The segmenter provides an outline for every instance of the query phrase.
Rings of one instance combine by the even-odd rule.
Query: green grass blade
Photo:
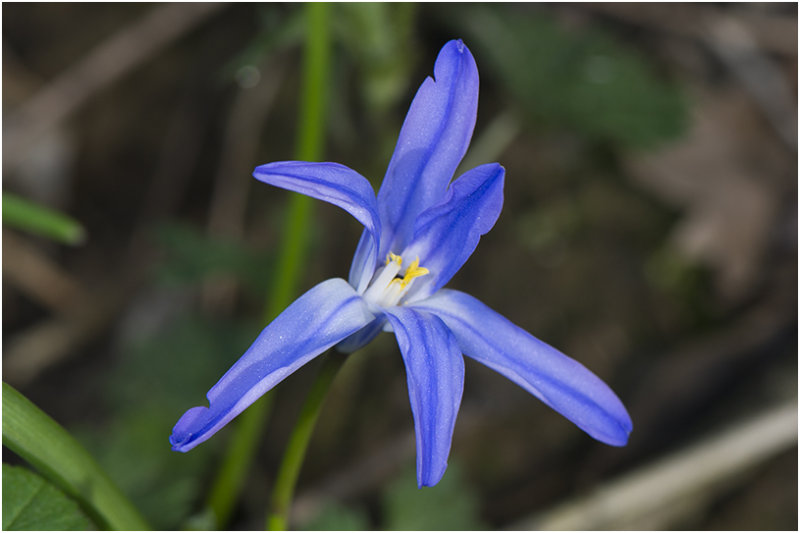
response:
[[[63,214],[36,204],[20,197],[3,192],[2,199],[2,216],[3,224],[54,240],[61,243],[74,245],[82,243],[85,239],[85,230],[78,222]]]
[[[2,390],[2,426],[3,444],[32,465],[66,493],[79,501],[98,523],[111,529],[122,530],[143,530],[149,528],[143,517],[113,483],[89,454],[67,431],[15,389],[4,382]]]

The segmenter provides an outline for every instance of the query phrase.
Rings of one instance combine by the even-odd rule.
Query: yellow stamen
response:
[[[390,261],[391,262],[395,262],[399,265],[402,265],[402,257],[392,253],[393,252],[389,252],[387,256],[386,263],[384,264],[388,265]]]
[[[419,267],[419,258],[417,257],[411,264],[407,269],[405,274],[401,281],[399,278],[392,281],[401,283],[401,287],[406,287],[414,279],[425,275],[429,273],[428,269],[423,267]]]

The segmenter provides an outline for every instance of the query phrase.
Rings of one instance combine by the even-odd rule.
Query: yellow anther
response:
[[[402,265],[402,257],[391,252],[389,252],[387,256],[386,263],[384,264],[388,265],[390,261],[391,262],[395,262],[399,265]]]
[[[401,282],[402,287],[406,287],[414,278],[418,277],[423,276],[429,273],[428,269],[423,267],[419,267],[419,258],[417,257],[409,266]]]
[[[404,277],[404,281],[409,281],[414,278],[428,274],[429,270],[426,268],[419,266],[419,258],[417,257],[409,266],[406,272]]]
[[[381,307],[389,307],[399,305],[410,289],[415,278],[429,274],[429,269],[420,267],[418,257],[401,273],[402,256],[388,253],[384,267],[380,269],[364,293],[363,297],[369,304]]]

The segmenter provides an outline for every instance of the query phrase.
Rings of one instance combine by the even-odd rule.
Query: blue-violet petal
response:
[[[394,330],[406,367],[409,396],[415,425],[417,456],[417,472],[418,486],[433,486],[440,480],[446,470],[455,422],[462,396],[464,380],[464,364],[463,357],[452,334],[441,320],[432,314],[407,307],[394,307],[384,311]]]
[[[412,261],[418,257],[421,265],[429,270],[429,274],[415,281],[407,300],[409,302],[424,298],[443,287],[463,265],[474,251],[481,237],[493,227],[501,211],[503,202],[504,168],[496,163],[479,166],[465,173],[452,183],[442,203],[429,209],[419,216],[413,241],[403,253],[405,260]]]
[[[315,286],[283,311],[277,318],[264,329],[252,345],[207,394],[211,406],[190,408],[176,424],[170,439],[173,450],[186,452],[210,437],[261,396],[301,366],[343,339],[370,323],[374,318],[361,298],[344,279],[334,278]],[[336,358],[342,355],[332,354]]]
[[[428,77],[420,87],[410,107],[400,133],[397,144],[378,195],[378,201],[383,227],[379,258],[391,251],[399,253],[412,237],[414,222],[417,216],[429,207],[438,203],[468,147],[476,119],[479,83],[477,67],[471,54],[461,40],[447,42],[439,53],[434,68],[434,79]]]
[[[454,335],[462,352],[514,381],[570,420],[594,438],[610,445],[621,446],[626,444],[632,427],[632,422],[625,408],[613,391],[601,380],[582,365],[526,332],[470,295],[458,291],[443,289],[428,299],[415,304],[415,308],[426,310],[440,317]]]
[[[257,166],[252,175],[263,182],[328,202],[345,210],[366,227],[350,273],[350,283],[362,292],[371,277],[377,260],[378,240],[381,234],[381,225],[374,191],[368,180],[358,173],[344,165],[329,162],[317,163],[297,161],[283,161]]]

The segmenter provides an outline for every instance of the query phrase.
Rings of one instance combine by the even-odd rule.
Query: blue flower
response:
[[[394,332],[404,361],[416,434],[418,486],[434,486],[444,474],[464,385],[464,354],[514,381],[596,439],[614,446],[625,445],[633,425],[622,403],[607,385],[582,365],[539,340],[466,293],[443,288],[474,251],[481,236],[492,228],[502,208],[505,169],[496,163],[478,166],[450,182],[469,144],[476,119],[479,81],[475,60],[461,40],[453,40],[442,48],[434,66],[434,78],[426,78],[411,104],[377,199],[368,180],[353,170],[337,163],[277,162],[256,167],[253,175],[260,181],[332,203],[354,216],[365,227],[355,253],[348,279],[332,278],[307,291],[262,331],[254,343],[207,394],[211,406],[190,408],[175,425],[170,441],[174,450],[186,452],[209,438],[253,402],[307,362],[334,346],[341,352],[350,352],[370,342],[381,331]]]

